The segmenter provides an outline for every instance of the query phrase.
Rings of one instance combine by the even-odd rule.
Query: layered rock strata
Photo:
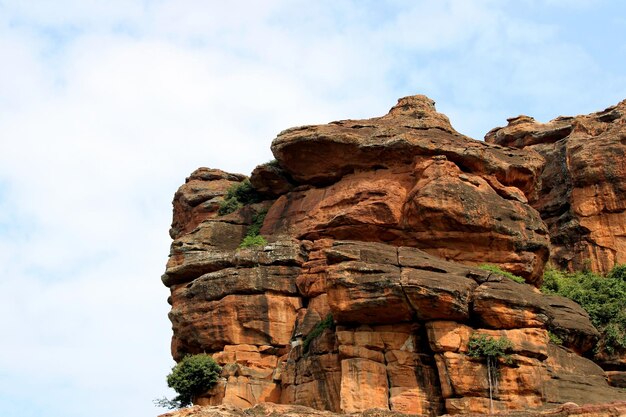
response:
[[[324,417],[337,417],[341,415],[326,411],[321,411],[307,407],[266,403],[255,406],[247,411],[227,406],[204,407],[196,406],[164,414],[159,417],[247,417],[251,415],[258,416],[291,417],[319,416]],[[516,413],[515,417],[616,417],[626,415],[626,402],[620,402],[604,405],[578,406],[574,402],[542,411],[529,411]],[[396,412],[380,410],[368,410],[364,412],[352,414],[356,417],[398,417],[402,415]],[[494,414],[494,416],[509,416],[509,413],[501,414]],[[468,416],[476,416],[475,413]]]
[[[542,155],[546,161],[546,166],[539,179],[538,198],[530,203],[539,211],[550,230],[553,262],[560,267],[572,270],[590,269],[599,272],[607,272],[616,264],[626,264],[626,100],[617,105],[589,115],[573,117],[559,117],[547,123],[539,123],[527,115],[508,119],[508,126],[494,129],[486,135],[485,142],[523,149],[531,149]]]
[[[223,366],[222,378],[212,390],[197,400],[198,404],[249,407],[262,402],[296,404],[329,411],[352,413],[372,408],[426,415],[515,410],[575,401],[582,404],[626,399],[623,393],[608,387],[602,369],[581,356],[592,349],[599,335],[580,306],[560,297],[542,295],[536,290],[550,249],[546,225],[531,204],[541,198],[539,183],[544,161],[537,151],[480,143],[457,133],[426,96],[417,96],[401,99],[388,115],[379,118],[289,129],[278,136],[272,146],[277,162],[256,167],[250,181],[265,200],[220,216],[218,208],[229,187],[244,177],[204,168],[193,173],[175,195],[171,252],[163,282],[171,289],[172,353],[176,361],[188,354],[208,352]],[[468,354],[468,342],[473,333],[512,341],[511,362],[500,360],[498,386],[490,399],[486,363]],[[256,248],[238,248],[256,218],[266,211],[261,233],[270,243]],[[483,263],[495,264],[526,279],[525,285],[474,266]],[[548,331],[563,339],[563,347],[549,343]]]

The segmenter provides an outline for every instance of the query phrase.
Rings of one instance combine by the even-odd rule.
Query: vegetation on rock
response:
[[[303,353],[308,353],[311,342],[322,334],[325,329],[334,328],[334,320],[332,314],[328,314],[325,319],[319,322],[304,339],[302,345]]]
[[[244,237],[244,238],[239,246],[239,248],[245,248],[263,246],[267,245],[267,241],[263,236],[259,235],[252,236],[248,235]]]
[[[190,406],[195,398],[212,388],[218,380],[221,370],[220,366],[214,361],[212,357],[206,354],[188,355],[172,368],[172,372],[167,377],[167,383],[169,387],[175,390],[178,394],[174,399],[170,400],[166,398],[155,400],[155,404],[159,406],[174,409]]]
[[[525,283],[527,282],[521,277],[513,274],[509,272],[503,270],[499,267],[495,265],[489,264],[482,264],[478,266],[481,269],[501,275],[510,279],[518,283],[526,284]]]
[[[264,246],[267,244],[267,240],[262,236],[260,234],[260,230],[262,227],[265,217],[267,213],[267,210],[263,210],[256,213],[253,217],[252,223],[249,227],[246,235],[239,246],[241,248],[253,247],[258,246]]]
[[[482,358],[486,361],[487,367],[487,375],[489,390],[490,408],[490,412],[493,413],[493,393],[497,392],[498,384],[498,364],[500,359],[503,359],[506,363],[510,363],[510,357],[506,352],[512,348],[512,344],[510,340],[504,337],[500,338],[493,338],[483,334],[475,333],[471,335],[468,345],[468,356],[476,358]]]
[[[571,299],[579,304],[589,314],[591,321],[601,334],[601,339],[596,347],[596,353],[613,353],[617,349],[626,349],[626,265],[617,265],[605,276],[588,271],[576,272],[563,272],[550,267],[544,272],[544,283],[541,289],[544,293],[560,295]]]
[[[548,330],[549,341],[554,344],[557,345],[561,346],[563,343],[563,339],[554,333],[549,331]]]
[[[252,185],[249,179],[246,178],[241,182],[229,188],[225,197],[218,210],[218,215],[225,215],[233,212],[245,205],[252,204],[261,201],[261,197]]]

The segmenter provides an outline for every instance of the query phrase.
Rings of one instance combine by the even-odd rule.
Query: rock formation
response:
[[[626,264],[626,100],[603,111],[584,116],[557,118],[545,124],[536,122],[532,117],[522,116],[508,119],[508,126],[494,129],[485,136],[485,142],[523,149],[531,149],[542,155],[546,161],[546,166],[540,177],[538,198],[530,203],[539,212],[549,228],[552,248],[551,258],[556,265],[572,270],[589,269],[606,273],[616,264]]]
[[[342,415],[327,411],[323,411],[301,406],[264,403],[255,406],[247,410],[242,410],[234,407],[224,406],[207,407],[195,406],[162,415],[159,417],[238,417],[261,416],[284,417],[308,417],[312,416],[323,417],[338,417]],[[617,417],[626,415],[626,403],[621,402],[603,405],[593,405],[580,407],[575,404],[570,403],[540,412],[535,411],[517,412],[515,417]],[[367,410],[367,412],[351,414],[355,417],[401,417],[404,415],[396,412],[381,410]],[[507,416],[511,414],[493,414],[493,416]],[[471,414],[467,417],[477,416]]]
[[[544,149],[517,149],[473,140],[456,132],[427,96],[405,97],[384,117],[289,129],[279,134],[271,146],[277,162],[258,166],[249,181],[262,197],[226,215],[218,210],[229,188],[244,180],[243,176],[202,168],[193,173],[175,195],[171,252],[163,282],[171,289],[172,355],[177,360],[188,354],[208,352],[223,366],[222,378],[212,390],[197,400],[198,404],[249,407],[262,402],[303,405],[320,410],[351,413],[376,408],[403,413],[433,415],[528,409],[574,401],[581,404],[626,400],[626,394],[609,387],[602,369],[582,356],[592,349],[599,335],[579,305],[558,296],[544,296],[537,290],[550,249],[550,235],[539,213],[545,213],[547,185]],[[500,359],[497,389],[490,390],[485,361],[469,354],[468,343],[473,334],[511,341],[510,360]],[[269,242],[260,247],[239,248],[243,238],[266,212],[260,232]],[[525,278],[525,285],[476,266],[487,262]],[[563,339],[563,347],[551,343],[548,331]],[[514,135],[493,130],[490,136],[504,138]],[[614,187],[613,202],[623,196]],[[605,217],[616,213],[598,210]]]

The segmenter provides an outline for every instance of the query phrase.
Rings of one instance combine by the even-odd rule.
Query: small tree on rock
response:
[[[501,358],[507,363],[511,362],[510,357],[507,353],[512,347],[511,341],[504,337],[496,339],[483,334],[475,333],[471,335],[468,345],[468,356],[476,358],[481,358],[485,360],[487,365],[487,376],[489,389],[490,411],[493,415],[493,393],[497,392],[498,384],[498,363]]]
[[[210,389],[214,386],[220,376],[221,370],[220,366],[214,361],[212,357],[206,354],[198,354],[185,357],[176,365],[172,368],[172,372],[167,377],[167,385],[179,394],[172,400],[165,398],[155,400],[155,405],[171,409],[181,408],[191,405],[196,398]]]

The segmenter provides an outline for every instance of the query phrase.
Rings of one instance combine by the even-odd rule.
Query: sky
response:
[[[152,405],[155,398],[173,396],[164,379],[174,364],[169,351],[168,290],[159,281],[168,256],[172,195],[190,173],[200,165],[248,175],[255,166],[271,159],[270,143],[279,131],[293,126],[384,115],[403,95],[427,94],[460,132],[480,140],[493,127],[505,125],[508,117],[526,114],[544,122],[560,115],[584,114],[603,109],[626,98],[626,2],[619,0],[320,0],[316,1],[70,0],[0,0],[0,414],[5,417],[101,417],[154,417],[165,411]]]

